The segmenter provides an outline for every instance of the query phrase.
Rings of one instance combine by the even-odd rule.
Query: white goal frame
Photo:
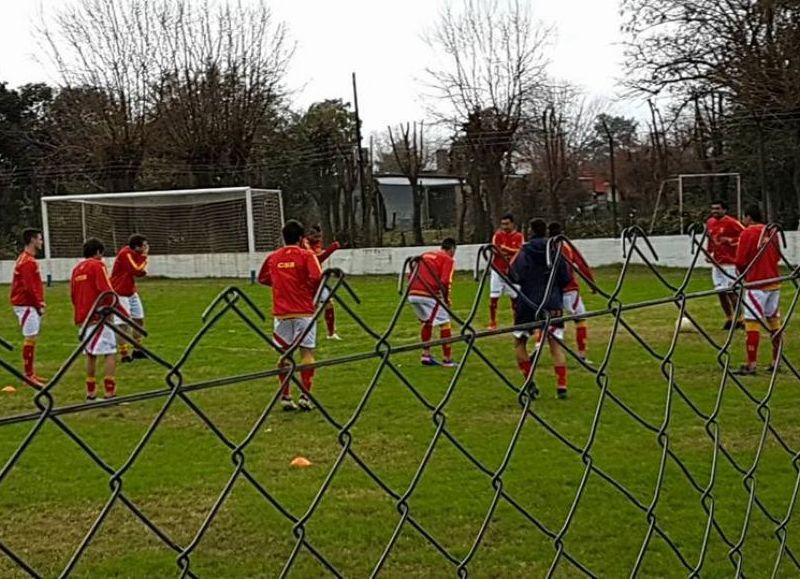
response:
[[[683,207],[684,179],[688,179],[710,177],[736,177],[737,218],[741,219],[742,211],[742,184],[741,173],[735,172],[724,172],[722,173],[679,174],[677,177],[678,185],[678,194],[680,225],[680,233],[684,235],[684,222]]]
[[[178,196],[185,197],[189,195],[206,196],[241,194],[245,202],[246,210],[247,242],[249,255],[248,260],[251,281],[255,280],[258,258],[256,254],[255,226],[253,215],[253,194],[269,193],[278,195],[280,212],[280,223],[285,224],[282,191],[277,189],[269,189],[246,187],[229,187],[223,188],[190,189],[88,194],[47,196],[41,198],[42,227],[44,247],[44,261],[47,284],[50,285],[52,281],[52,258],[50,246],[50,224],[48,216],[48,203],[55,202],[73,202],[81,204],[81,223],[84,240],[86,237],[87,229],[85,208],[87,203],[96,203],[105,200],[143,199],[149,197],[161,197]]]

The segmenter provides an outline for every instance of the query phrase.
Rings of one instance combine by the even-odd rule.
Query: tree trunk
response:
[[[423,193],[418,183],[418,179],[410,179],[412,195],[413,210],[412,219],[412,226],[414,238],[414,244],[419,246],[424,245],[422,226],[422,214]]]

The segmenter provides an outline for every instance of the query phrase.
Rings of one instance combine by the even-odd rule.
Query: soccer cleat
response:
[[[735,325],[735,329],[739,330],[743,330],[745,329],[745,325],[743,321],[737,321]]]
[[[31,374],[33,375],[26,375],[26,379],[32,383],[37,386],[43,386],[46,384],[47,380],[35,374]]]
[[[88,394],[87,392],[86,399],[88,401],[95,401],[97,398],[96,394]]]
[[[454,368],[458,366],[458,363],[453,360],[449,359],[444,359],[441,364],[443,367],[450,368]]]
[[[771,373],[775,372],[776,366],[776,365],[773,361],[767,368],[767,372]],[[777,372],[780,373],[780,367],[778,367]]]
[[[304,394],[299,397],[298,405],[301,411],[310,411],[314,409],[314,406],[310,399]]]
[[[286,411],[294,411],[298,409],[298,406],[291,397],[283,397],[280,402],[283,410]]]
[[[755,367],[744,364],[738,369],[733,371],[732,374],[740,376],[755,376],[757,372]]]
[[[131,363],[134,361],[134,357],[131,355],[124,355],[126,356],[121,356],[120,361],[121,364]]]
[[[420,361],[423,366],[436,366],[440,364],[430,355],[424,355],[424,353],[421,357]]]
[[[131,357],[135,360],[140,359],[147,359],[148,357],[146,353],[142,350],[137,348],[138,349],[134,349]]]
[[[557,391],[557,398],[560,399],[567,399],[568,397],[568,392],[566,388],[558,388]]]
[[[105,393],[103,398],[104,400],[108,400],[116,398],[116,393],[115,391],[113,392],[107,392]]]
[[[727,320],[724,324],[722,328],[722,330],[730,330],[733,324],[732,320]]]
[[[342,341],[342,338],[337,334],[339,333],[335,333],[327,336],[328,341],[329,340],[339,341]]]
[[[497,330],[497,323],[493,322],[488,325],[488,330],[492,331]]]

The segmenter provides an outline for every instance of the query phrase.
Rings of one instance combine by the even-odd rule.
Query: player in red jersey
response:
[[[323,247],[322,234],[321,226],[318,224],[312,226],[310,232],[305,236],[304,246],[315,254],[321,265],[333,253],[340,248],[339,241],[334,241],[328,248]],[[324,314],[327,332],[327,339],[332,340],[342,340],[336,331],[336,323],[334,303],[331,300],[326,306]],[[328,293],[325,289],[319,298],[323,301],[328,298]]]
[[[418,263],[410,275],[409,302],[422,325],[420,338],[424,342],[431,341],[434,326],[440,327],[440,338],[445,339],[452,337],[451,324],[449,314],[440,302],[450,305],[455,264],[456,240],[447,237],[442,243],[440,250],[423,253]],[[456,364],[452,358],[452,345],[448,343],[442,345],[443,355],[442,366],[455,368]],[[432,356],[429,348],[424,348],[421,358],[422,365],[430,366],[438,364]]]
[[[561,247],[562,255],[569,267],[570,281],[563,289],[563,312],[568,316],[585,314],[586,308],[580,293],[577,270],[587,279],[594,282],[593,272],[581,253],[571,245],[564,243]],[[576,332],[576,343],[578,356],[587,363],[588,329],[586,320],[578,318],[575,322]],[[550,237],[555,237],[562,234],[563,230],[561,224],[554,222],[549,224],[548,231]]]
[[[738,274],[745,272],[744,280],[749,286],[745,291],[744,298],[745,302],[744,311],[746,334],[747,363],[741,367],[737,373],[741,375],[752,375],[756,373],[759,342],[760,341],[759,320],[764,321],[772,333],[772,361],[768,371],[773,370],[778,361],[777,357],[781,339],[777,332],[781,326],[779,305],[780,295],[780,269],[779,264],[781,255],[777,230],[767,228],[764,224],[760,207],[753,205],[745,210],[743,223],[746,227],[740,236],[735,260]]]
[[[114,262],[111,275],[111,283],[114,290],[118,295],[121,307],[128,312],[132,320],[140,326],[144,326],[144,311],[142,303],[136,284],[136,278],[145,276],[148,261],[149,245],[147,240],[143,235],[135,234],[130,237],[128,244],[119,251]],[[131,354],[131,344],[125,340],[120,346],[121,363],[131,362],[135,359],[142,359],[147,357],[140,348],[141,336],[131,328],[134,340],[134,348]],[[118,324],[124,329],[125,325],[122,319],[117,319]]]
[[[272,311],[274,319],[274,340],[284,351],[299,342],[302,364],[313,364],[316,338],[316,325],[312,323],[316,307],[314,300],[322,275],[320,264],[313,251],[303,247],[304,228],[302,224],[294,220],[288,220],[282,230],[285,246],[269,255],[264,262],[258,276],[259,283],[272,287]],[[296,405],[290,393],[290,376],[286,374],[281,375],[281,403],[284,410],[312,410],[313,406],[307,394],[312,390],[314,369],[301,370],[302,392]],[[287,367],[290,363],[286,361],[282,364]]]
[[[23,231],[24,249],[16,261],[12,279],[10,300],[22,331],[24,341],[22,357],[25,377],[36,384],[41,384],[45,381],[35,374],[35,354],[36,342],[41,326],[41,321],[45,311],[44,292],[41,276],[36,258],[43,245],[43,239],[41,230],[29,228]]]
[[[727,319],[722,329],[729,330],[733,322],[733,316],[736,311],[737,301],[736,294],[730,290],[736,277],[736,258],[739,239],[744,227],[737,219],[727,214],[727,204],[722,201],[714,201],[711,205],[711,215],[706,223],[708,234],[708,243],[707,250],[714,262],[712,270],[712,278],[715,289],[721,290],[718,295],[721,306]],[[741,327],[741,322],[737,322],[737,327]]]
[[[491,271],[490,288],[490,320],[489,329],[493,330],[497,328],[497,311],[499,299],[503,295],[508,295],[512,301],[512,308],[517,295],[517,289],[505,282],[497,272],[499,271],[508,276],[510,263],[518,253],[525,242],[524,235],[516,229],[513,215],[509,213],[501,217],[500,226],[493,236],[492,243],[501,253],[503,257],[495,255],[492,263],[495,268]]]
[[[108,399],[116,396],[116,383],[115,379],[116,363],[116,333],[96,315],[90,319],[95,304],[100,295],[107,292],[113,292],[107,269],[103,261],[104,245],[99,239],[91,238],[85,241],[83,247],[83,260],[78,263],[71,273],[70,291],[74,312],[74,323],[80,327],[88,320],[86,336],[93,336],[85,348],[87,359],[87,370],[86,387],[88,400],[96,400],[96,366],[98,357],[104,357],[104,397]],[[103,325],[93,334],[99,323]]]

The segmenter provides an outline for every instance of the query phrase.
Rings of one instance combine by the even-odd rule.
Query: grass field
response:
[[[56,427],[48,422],[0,487],[0,539],[44,576],[58,576],[109,497],[109,477]],[[123,492],[182,547],[191,542],[234,469],[229,449],[178,399],[123,479]],[[393,500],[347,457],[306,527],[306,538],[345,576],[368,577],[401,519]],[[201,577],[268,577],[278,575],[294,547],[293,525],[240,478],[191,557],[191,571]],[[288,415],[275,411],[245,450],[247,468],[289,512],[304,515],[342,449],[335,429],[318,413]],[[390,373],[385,371],[352,430],[352,447],[387,485],[400,494],[405,493],[436,430],[429,411]],[[490,480],[442,437],[408,502],[411,515],[458,558],[468,554],[495,494]],[[648,528],[647,515],[595,473],[588,480],[564,540],[565,549],[600,577],[628,577]],[[529,418],[501,480],[505,491],[550,529],[559,531],[574,500],[585,468],[580,456]],[[501,463],[522,412],[515,394],[476,357],[470,356],[445,408],[448,430],[481,462],[494,471]],[[73,572],[76,577],[175,577],[177,556],[118,503]],[[658,439],[606,398],[590,455],[595,464],[626,487],[646,506],[653,500],[662,452]],[[545,575],[556,553],[551,540],[502,500],[468,569],[473,577],[535,577]],[[141,284],[150,335],[147,345],[168,361],[176,361],[201,324],[200,316],[209,301],[230,282],[148,280]],[[749,499],[741,475],[720,455],[713,490],[716,520],[731,540],[745,535],[743,572],[750,577],[770,576],[779,547],[774,525],[754,506],[747,529],[743,529]],[[611,392],[652,424],[663,423],[669,388],[658,363],[623,329],[614,342],[608,370]],[[183,370],[185,383],[271,368],[277,357],[232,315],[207,334]],[[64,420],[113,468],[122,466],[166,399],[159,399],[65,416]],[[601,392],[593,375],[570,362],[570,399],[557,401],[548,355],[535,376],[543,395],[534,405],[535,412],[579,448],[586,445]],[[654,517],[693,565],[698,558],[707,520],[699,496],[673,461],[668,460]],[[243,439],[276,390],[275,379],[254,381],[196,392],[190,396],[234,442]],[[675,380],[696,406],[710,414],[717,399],[721,377],[714,350],[697,334],[681,334],[675,358]],[[753,464],[763,426],[755,404],[728,381],[718,417],[721,443],[745,469]],[[672,395],[667,443],[703,487],[709,482],[714,446],[701,420],[678,395]],[[343,424],[350,418],[379,362],[374,359],[318,370],[315,394],[330,414]],[[786,517],[798,473],[789,454],[769,435],[755,471],[757,496],[775,517]],[[59,284],[48,291],[48,313],[39,348],[39,374],[51,376],[77,343],[65,284]],[[407,524],[381,572],[386,577],[439,577],[455,575],[455,567]],[[800,389],[792,373],[780,373],[769,403],[771,422],[792,448],[800,448]],[[376,330],[383,331],[397,302],[393,278],[353,278],[352,282],[363,301],[356,309]],[[624,318],[660,353],[668,350],[676,311],[669,305],[629,312]],[[416,351],[391,358],[432,405],[445,395],[453,370],[420,367]],[[375,343],[339,310],[341,343],[320,340],[319,359],[374,350]],[[121,395],[164,387],[164,370],[149,361],[121,367],[118,382]],[[641,577],[683,577],[687,573],[660,537],[654,535],[643,562]],[[620,297],[626,303],[669,295],[648,271],[633,269]],[[480,339],[480,347],[506,376],[520,384],[509,336]],[[727,548],[712,530],[702,577],[733,576]],[[53,391],[57,406],[80,402],[84,394],[82,360]],[[724,339],[715,296],[692,301],[690,309],[721,343]],[[607,346],[612,319],[607,316],[590,322],[590,358],[599,363]],[[0,462],[4,463],[33,426],[33,422],[0,427]],[[0,417],[32,411],[31,394],[23,389],[0,398]],[[415,342],[419,326],[407,308],[389,342],[393,345]],[[317,577],[328,572],[304,549],[292,568],[292,577]],[[457,279],[453,306],[464,315],[470,308],[476,285],[465,276]],[[20,345],[12,312],[6,307],[0,314],[0,335]],[[755,397],[764,397],[770,380],[763,374],[744,382]],[[800,551],[800,528],[795,515],[788,526],[788,546]],[[791,360],[799,354],[796,326],[789,324],[786,351]],[[270,294],[266,288],[242,286],[266,311]],[[25,576],[0,554],[0,577]],[[582,575],[563,558],[556,571],[557,578]],[[743,335],[739,331],[731,352],[737,366],[743,359]],[[601,269],[598,283],[611,290],[617,270]],[[297,471],[288,464],[298,454],[309,458],[314,466]],[[798,570],[786,559],[778,575],[797,576]],[[699,272],[693,289],[709,287],[707,272]],[[599,296],[585,296],[590,310],[605,307]],[[761,361],[766,365],[770,347],[762,341]],[[500,320],[509,321],[509,305],[503,303]],[[785,283],[784,306],[789,306],[791,288]],[[482,306],[478,320],[485,325],[487,309]],[[678,281],[681,272],[667,271],[668,278]],[[0,352],[7,361],[19,354]]]

